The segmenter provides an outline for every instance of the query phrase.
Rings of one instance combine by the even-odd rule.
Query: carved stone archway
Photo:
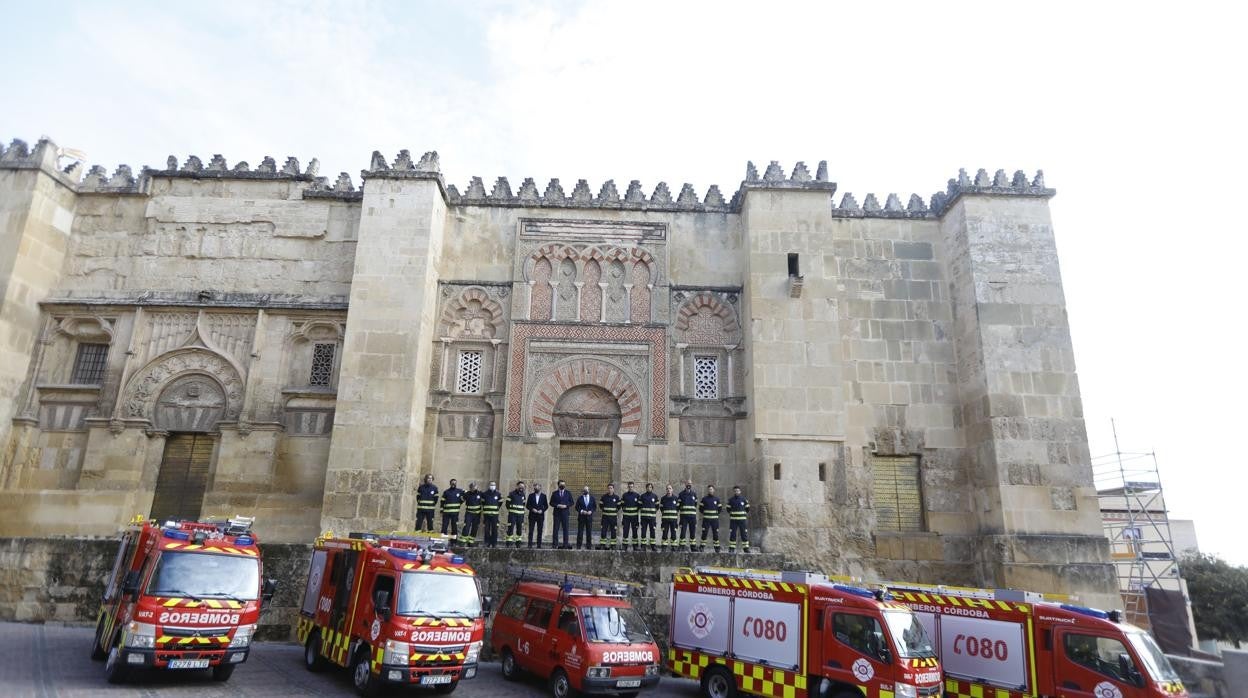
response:
[[[169,382],[160,394],[153,411],[153,424],[157,430],[171,432],[213,432],[226,411],[226,393],[216,379],[206,374],[195,372],[183,375]]]
[[[633,381],[622,369],[608,362],[591,358],[578,358],[557,365],[539,381],[531,394],[529,413],[529,422],[533,433],[547,433],[555,431],[556,421],[556,408],[562,397],[572,389],[583,386],[595,386],[601,390],[616,402],[619,412],[618,433],[637,434],[641,426],[643,414],[643,400]],[[593,394],[586,393],[582,397],[589,399]]]
[[[553,411],[554,430],[557,437],[574,438],[612,439],[619,433],[621,418],[621,409],[616,397],[605,389],[595,385],[581,385],[569,389],[560,396]]]
[[[144,419],[155,422],[158,399],[163,399],[167,389],[181,383],[183,376],[198,375],[205,381],[214,381],[223,398],[223,407],[220,419],[231,420],[237,419],[241,409],[244,386],[238,371],[225,357],[203,349],[192,348],[172,351],[157,358],[137,372],[127,385],[122,400],[124,414],[127,418]]]

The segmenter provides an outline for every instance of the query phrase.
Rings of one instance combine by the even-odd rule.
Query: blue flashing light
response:
[[[834,584],[833,588],[837,590],[870,599],[875,599],[875,594],[870,590],[864,588],[842,584]]]
[[[162,534],[166,537],[178,540],[190,540],[190,535],[186,532],[167,529],[166,528]]]
[[[573,591],[574,587],[571,582],[566,582],[561,587],[562,591],[569,594]]]
[[[253,539],[247,536],[240,536],[235,538],[235,545],[250,545],[254,543]]]
[[[389,552],[394,555],[401,558],[411,560],[420,560],[421,557],[420,553],[409,550],[390,548]]]
[[[1069,604],[1061,604],[1060,607],[1065,610],[1084,615],[1098,618],[1108,620],[1111,615],[1107,612],[1092,608]]]
[[[452,564],[464,564],[464,558],[459,555],[454,555],[451,560]]]

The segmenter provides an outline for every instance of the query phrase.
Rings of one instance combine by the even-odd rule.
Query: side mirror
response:
[[[886,664],[890,664],[893,662],[891,651],[887,646],[880,646],[877,651],[880,661]]]
[[[1142,677],[1139,672],[1135,667],[1129,655],[1121,652],[1118,656],[1118,662],[1119,674],[1123,680],[1139,686],[1143,685]]]
[[[483,597],[482,602],[482,617],[488,616],[492,612],[493,608],[492,597],[487,595]]]
[[[126,573],[122,583],[122,593],[128,595],[134,595],[139,591],[140,573],[136,570],[131,570]]]
[[[391,615],[391,610],[389,606],[390,596],[390,591],[378,590],[374,594],[373,600],[375,612],[384,619],[388,620]]]
[[[275,594],[277,587],[277,581],[273,578],[265,578],[262,585],[261,597],[264,602],[271,602]]]

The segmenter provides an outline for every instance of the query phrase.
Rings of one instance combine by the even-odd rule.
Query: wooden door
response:
[[[559,451],[560,461],[559,478],[566,481],[569,490],[578,493],[583,486],[588,485],[592,494],[597,497],[605,493],[607,484],[611,482],[612,472],[612,442],[569,441],[560,441]]]
[[[172,434],[167,438],[155,490],[150,517],[160,522],[172,519],[183,519],[196,520],[200,517],[209,474],[214,445],[212,437],[199,433]]]

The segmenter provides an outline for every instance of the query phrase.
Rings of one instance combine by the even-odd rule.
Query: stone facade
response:
[[[714,185],[701,198],[691,185],[655,187],[548,183],[472,180],[462,193],[444,180],[437,154],[374,156],[358,190],[345,172],[332,182],[292,158],[231,166],[220,156],[134,172],[63,163],[53,142],[13,142],[0,156],[0,535],[102,535],[152,504],[162,470],[187,434],[211,440],[202,513],[255,515],[265,541],[305,543],[323,529],[409,528],[419,478],[552,482],[562,476],[744,486],[755,503],[751,525],[760,546],[825,571],[935,582],[1075,591],[1091,602],[1112,603],[1114,584],[1092,484],[1079,395],[1043,176],[961,174],[931,199],[837,195],[825,166],[753,167],[728,200]],[[917,527],[883,526],[878,459],[914,458]],[[104,353],[102,369],[85,381],[84,346]]]

